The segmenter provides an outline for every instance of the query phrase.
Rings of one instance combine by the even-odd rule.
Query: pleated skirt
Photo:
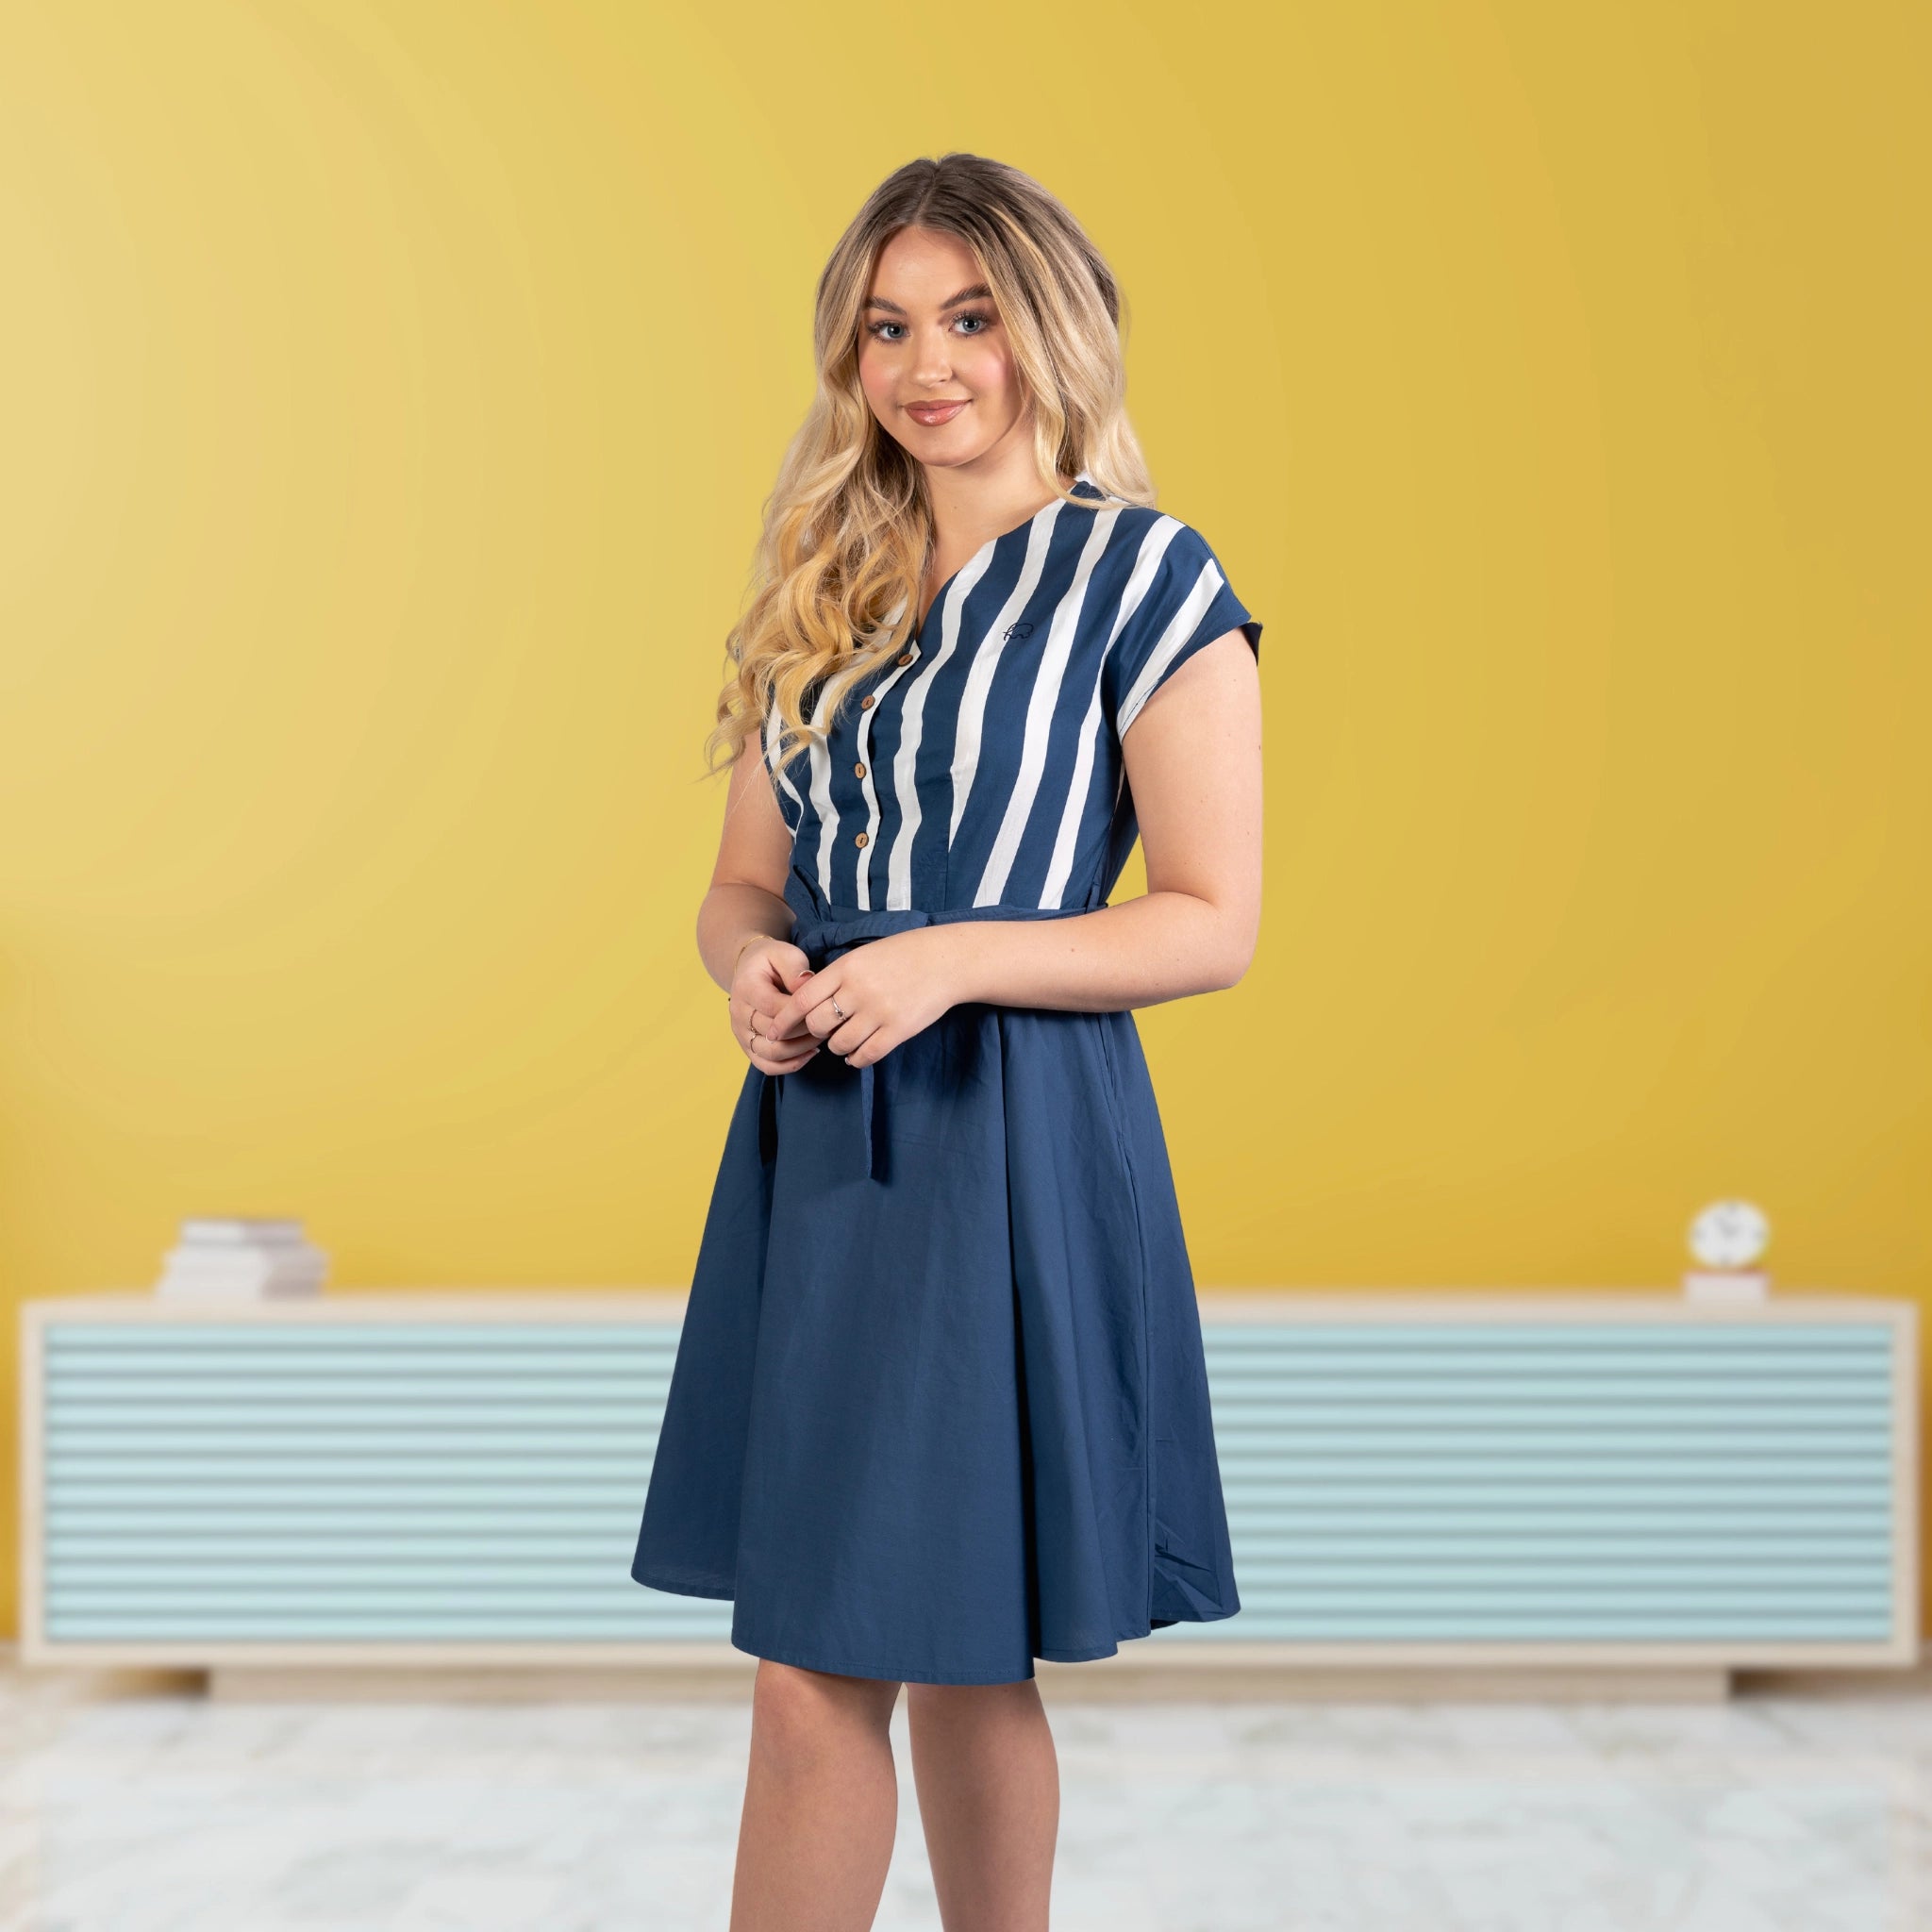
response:
[[[731,1643],[751,1655],[822,1671],[917,1682],[978,1684],[1032,1677],[1036,1659],[1089,1661],[1173,1623],[1224,1620],[1239,1610],[1208,1395],[1198,1307],[1155,1093],[1132,1016],[973,1004],[957,1007],[868,1069],[853,1070],[827,1050],[784,1076],[748,1068],[728,1125],[678,1343],[630,1574],[642,1587],[732,1602]]]

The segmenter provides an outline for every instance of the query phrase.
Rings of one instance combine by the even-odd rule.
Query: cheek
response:
[[[953,358],[955,371],[980,399],[989,401],[1003,397],[1013,386],[1008,344],[991,333],[986,339],[967,338],[959,340]]]
[[[891,404],[895,384],[895,375],[886,357],[879,353],[875,339],[869,339],[858,350],[858,368],[862,389],[875,410],[883,410]]]

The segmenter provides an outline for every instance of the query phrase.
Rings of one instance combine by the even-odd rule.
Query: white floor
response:
[[[1919,1932],[1932,1924],[1932,1699],[1920,1692],[1746,1695],[1722,1707],[1055,1705],[1063,1793],[1056,1932]],[[240,1705],[165,1695],[84,1701],[0,1670],[0,1928],[9,1932],[677,1932],[724,1927],[748,1719],[734,1704],[580,1706]],[[877,1924],[883,1932],[938,1928],[905,1746],[903,1700],[897,1717],[902,1789],[899,1843]]]

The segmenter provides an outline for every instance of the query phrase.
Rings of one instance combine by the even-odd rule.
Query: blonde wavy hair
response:
[[[860,383],[858,363],[863,308],[878,256],[892,235],[909,226],[954,236],[973,253],[1012,341],[1023,397],[1033,403],[1034,448],[1041,483],[1085,509],[1097,499],[1074,495],[1063,479],[1084,472],[1110,499],[1151,506],[1155,491],[1124,408],[1124,299],[1109,267],[1064,205],[1014,166],[968,153],[951,152],[904,164],[875,189],[836,245],[817,283],[814,322],[817,394],[789,447],[765,510],[745,609],[725,641],[733,672],[721,692],[704,758],[713,774],[774,720],[774,764],[785,765],[829,728],[853,684],[901,646],[916,627],[935,529],[922,465],[878,425]]]

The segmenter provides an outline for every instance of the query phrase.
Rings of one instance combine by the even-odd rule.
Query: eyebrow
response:
[[[977,283],[961,290],[940,306],[941,311],[971,300],[990,299],[991,295],[991,288],[983,283]],[[869,298],[864,306],[870,308],[879,308],[903,316],[908,312],[897,304],[884,298],[874,296]]]

